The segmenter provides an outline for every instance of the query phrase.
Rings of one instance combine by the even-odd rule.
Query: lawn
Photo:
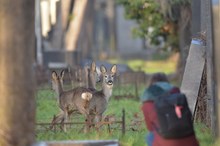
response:
[[[143,120],[143,116],[140,110],[141,103],[136,99],[123,99],[117,100],[111,97],[108,107],[107,112],[106,110],[105,115],[113,115],[117,120],[121,120],[122,113],[122,109],[125,109],[126,125],[126,132],[124,136],[122,134],[120,125],[116,124],[111,125],[112,129],[110,133],[107,130],[107,126],[103,126],[100,132],[95,131],[95,130],[85,134],[79,130],[83,127],[81,125],[77,125],[66,132],[58,131],[57,132],[51,131],[37,131],[36,133],[37,141],[52,140],[85,140],[85,139],[89,140],[94,139],[92,140],[109,139],[119,139],[121,146],[142,146],[146,145],[144,139],[145,135],[147,131],[144,124]],[[57,105],[57,101],[54,94],[51,90],[47,89],[39,89],[36,96],[37,102],[37,111],[36,116],[37,122],[50,122],[54,115],[58,113],[59,109]],[[213,142],[211,134],[209,129],[199,122],[195,124],[196,133],[201,145],[199,146],[211,146]],[[82,116],[73,116],[71,120],[78,121],[83,121]],[[118,89],[116,88],[114,91],[116,91]]]
[[[133,59],[127,60],[113,59],[107,60],[111,63],[120,64],[125,64],[129,66],[132,70],[136,71],[140,71],[140,70],[145,72],[146,73],[151,74],[157,72],[163,72],[167,74],[170,74],[175,72],[176,70],[179,55],[177,53],[171,54],[164,53],[162,54],[152,54],[152,58],[150,59],[142,60],[144,59]]]

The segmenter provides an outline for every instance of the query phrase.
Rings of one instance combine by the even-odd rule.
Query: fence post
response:
[[[135,93],[136,99],[139,99],[138,90],[138,84],[137,77],[136,75],[135,88]]]
[[[125,133],[125,109],[123,109],[122,112],[122,134],[124,137]]]

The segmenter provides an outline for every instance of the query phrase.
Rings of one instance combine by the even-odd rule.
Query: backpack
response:
[[[181,138],[189,136],[195,133],[194,132],[194,131],[192,119],[192,114],[189,108],[186,96],[182,93],[170,93],[170,91],[168,92],[164,92],[161,96],[161,94],[155,98],[154,103],[155,101],[155,107],[158,119],[158,121],[159,125],[156,126],[157,132],[163,137],[168,139]],[[162,93],[162,88],[157,86],[155,89],[161,93]],[[157,91],[157,96],[158,94],[158,92]],[[161,88],[160,90],[158,89]]]

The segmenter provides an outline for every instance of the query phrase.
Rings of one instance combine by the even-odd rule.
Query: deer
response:
[[[51,129],[55,123],[61,122],[66,122],[69,120],[68,119],[72,113],[78,113],[82,114],[86,117],[88,117],[88,109],[89,103],[87,103],[91,100],[92,96],[92,92],[96,90],[96,83],[100,81],[99,75],[97,72],[96,65],[94,61],[93,61],[90,66],[90,67],[87,66],[85,70],[87,71],[88,83],[86,87],[77,87],[71,90],[67,91],[63,91],[63,85],[64,71],[61,72],[60,76],[57,76],[56,72],[52,72],[52,83],[53,89],[56,93],[58,96],[58,102],[61,109],[61,113],[54,117],[51,124]],[[68,109],[66,112],[63,108],[67,103],[68,105]],[[62,92],[62,97],[61,95]]]
[[[91,67],[86,66],[85,69],[86,67],[87,82],[87,86],[85,87],[95,91],[96,89],[96,83],[100,82],[100,74],[97,69],[96,66],[95,62],[93,61],[90,66]]]
[[[93,97],[89,102],[89,114],[87,120],[90,122],[88,123],[93,123],[95,119],[96,126],[97,128],[97,123],[100,122],[101,122],[103,113],[104,113],[107,108],[108,103],[110,98],[112,95],[113,87],[114,83],[114,79],[116,75],[117,70],[117,66],[115,64],[111,67],[110,71],[107,71],[106,67],[103,64],[100,68],[102,79],[102,90],[98,91],[97,90],[93,91],[92,95]],[[90,126],[91,128],[91,125]]]
[[[57,93],[59,102],[59,108],[61,109],[61,113],[54,117],[52,121],[50,129],[54,127],[53,126],[54,124],[59,122],[64,123],[68,122],[69,116],[74,112],[78,112],[86,116],[86,118],[89,113],[88,109],[89,103],[88,103],[92,98],[92,93],[89,89],[81,87],[77,87],[73,89],[66,91],[63,90],[63,85],[64,69],[59,76],[54,70],[51,75],[52,81],[52,86],[53,90]],[[66,131],[66,127],[67,126],[63,125],[63,130]]]
[[[96,89],[96,83],[99,82],[100,82],[100,77],[99,79],[100,73],[98,69],[97,70],[96,64],[93,60],[92,63],[90,65],[86,65],[83,67],[78,67],[80,66],[73,68],[75,69],[68,68],[69,77],[71,81],[72,87],[74,87],[74,84],[78,84],[78,86],[83,87],[94,89]],[[72,71],[73,73],[71,73]],[[74,77],[73,75],[74,74]]]

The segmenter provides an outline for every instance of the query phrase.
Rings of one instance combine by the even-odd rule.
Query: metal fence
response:
[[[142,72],[125,72],[117,76],[113,89],[113,94],[111,98],[118,100],[125,98],[127,98],[135,100],[139,100],[139,96],[141,95],[143,91],[146,86],[149,77]],[[53,100],[53,104],[49,106],[57,106],[57,109],[59,109],[57,103],[55,103],[57,96],[54,91],[52,91],[51,79],[50,75],[52,70],[45,70],[41,68],[37,73],[37,79],[38,83],[36,95],[38,100],[43,100],[42,102],[46,102],[45,100]],[[124,134],[128,130],[138,130],[139,126],[137,125],[143,124],[143,120],[138,120],[129,125],[125,123],[125,111],[122,111],[121,117],[117,119],[113,116],[110,115],[106,115],[101,123],[102,127],[106,127],[109,133],[112,129],[116,130],[120,130]],[[81,76],[83,76],[83,72],[78,70],[69,74],[67,69],[64,80],[64,90],[68,90],[72,88],[85,85],[84,80],[80,80]],[[43,132],[51,130],[50,128],[53,115],[42,115],[39,112],[39,117],[37,117],[36,130],[38,132]],[[87,124],[81,116],[83,115],[73,115],[74,121],[72,117],[69,123],[65,123],[70,129],[74,129],[77,131],[82,131],[83,127]],[[62,126],[59,122],[54,126],[55,128],[51,131],[57,131],[62,130]],[[99,82],[97,85],[97,90],[101,90],[101,86]],[[54,114],[57,114],[58,111],[54,111]],[[61,69],[55,71],[61,72]],[[79,118],[80,120],[74,120]]]

